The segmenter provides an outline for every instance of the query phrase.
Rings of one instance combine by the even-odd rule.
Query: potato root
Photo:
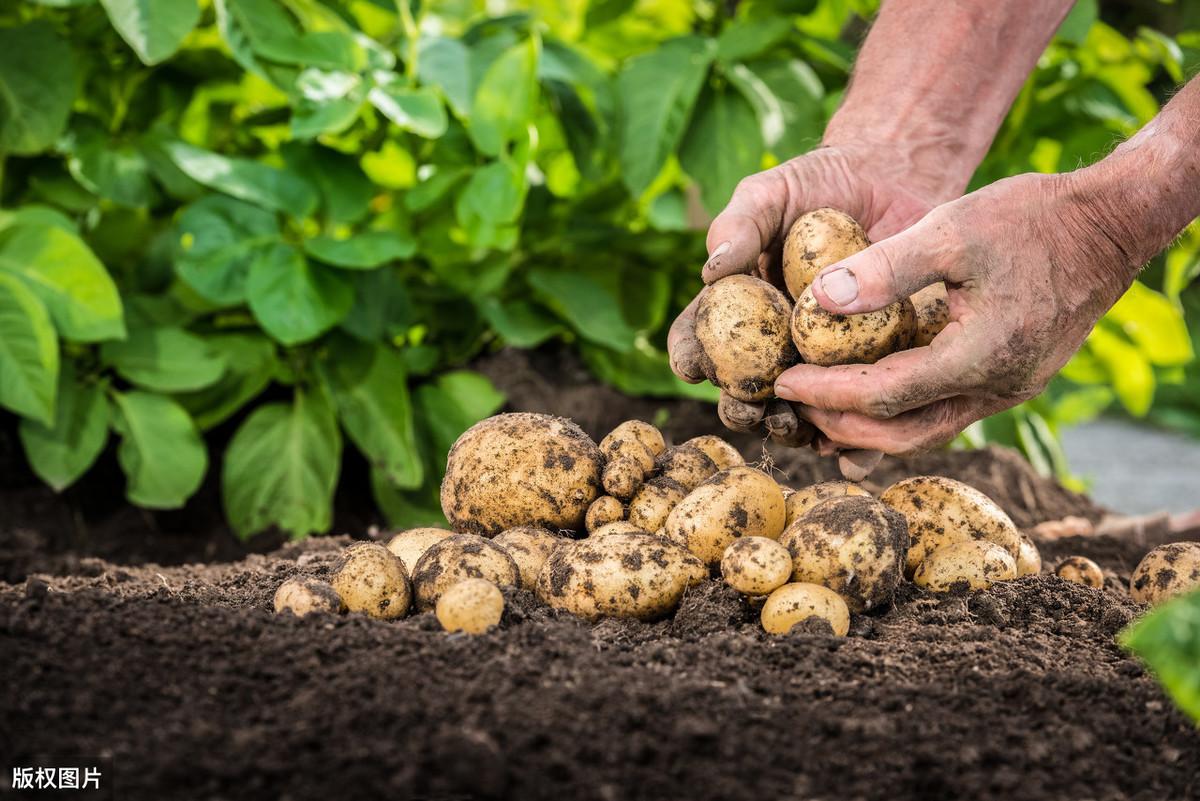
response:
[[[721,574],[727,584],[737,591],[750,596],[765,596],[789,581],[792,571],[792,558],[787,548],[775,540],[756,536],[748,536],[734,540],[725,550],[720,562]]]
[[[717,565],[727,547],[736,539],[743,536],[761,536],[776,540],[782,532],[786,517],[782,491],[771,477],[754,468],[743,466],[720,472],[702,484],[676,505],[668,517],[665,526],[666,536],[691,552],[708,565]]]
[[[626,511],[624,504],[613,496],[605,495],[598,498],[589,506],[585,518],[586,531],[591,532],[600,527],[609,523],[625,519]]]
[[[343,610],[342,599],[328,582],[309,577],[295,576],[284,581],[277,590],[273,600],[275,612],[278,614],[289,613],[301,618],[315,611],[336,614]]]
[[[947,293],[944,283],[938,282],[922,289],[912,295],[910,299],[914,308],[916,327],[910,347],[921,347],[929,345],[937,335],[948,325],[950,312]]]
[[[834,480],[819,483],[785,493],[785,499],[787,514],[787,526],[791,526],[794,522],[820,503],[831,498],[850,496],[871,497],[870,493],[860,485],[850,481]]]
[[[914,576],[914,583],[935,592],[947,592],[960,584],[974,590],[986,589],[996,582],[1015,579],[1017,575],[1015,560],[1009,551],[994,543],[984,540],[967,540],[949,544],[930,553],[919,565]]]
[[[628,505],[627,520],[635,526],[649,532],[654,532],[663,527],[671,511],[688,493],[678,482],[666,477],[659,477],[650,480],[643,485],[630,501]]]
[[[473,635],[483,633],[500,622],[505,605],[502,592],[492,582],[479,578],[469,578],[448,587],[438,600],[435,607],[435,614],[443,629],[449,632],[462,632]]]
[[[850,615],[848,607],[840,595],[825,587],[806,583],[788,583],[774,590],[767,598],[761,611],[760,617],[763,629],[772,634],[787,634],[794,626],[811,618],[817,618],[827,623],[833,634],[837,636],[845,636],[849,630]]]
[[[851,364],[871,364],[894,352],[908,348],[916,331],[916,318],[912,303],[906,299],[895,302],[880,310],[856,315],[842,315],[827,311],[818,303],[809,286],[798,298],[790,322],[790,331],[796,349],[805,362],[823,366]]]
[[[791,306],[784,294],[768,283],[747,275],[734,275],[722,279],[706,288],[699,301],[696,317],[696,335],[701,348],[701,367],[707,378],[735,399],[748,402],[764,400],[773,396],[775,378],[798,360],[789,329]]]
[[[357,542],[346,548],[333,570],[330,584],[350,612],[362,612],[379,619],[394,619],[404,616],[410,607],[412,590],[407,572],[399,558],[381,544],[372,542]]]
[[[1145,555],[1130,577],[1130,596],[1139,603],[1157,605],[1176,596],[1200,587],[1200,542],[1175,542],[1156,547]]]
[[[389,540],[386,547],[401,560],[407,572],[411,577],[415,569],[416,563],[428,548],[439,541],[453,535],[454,531],[431,527],[421,527],[398,532]]]
[[[801,215],[791,226],[785,239],[782,254],[782,265],[784,281],[791,298],[798,298],[809,286],[822,269],[866,249],[870,244],[865,231],[851,216],[837,209],[825,207]]]
[[[520,581],[520,586],[526,589],[533,590],[536,584],[537,577],[545,561],[553,551],[570,540],[535,526],[518,526],[500,533],[492,541],[504,549],[517,565]]]
[[[425,611],[433,609],[438,599],[450,586],[469,578],[484,578],[499,586],[519,586],[520,572],[517,564],[506,549],[491,540],[475,534],[461,533],[444,539],[434,544],[419,560],[414,571],[412,581],[418,609]]]

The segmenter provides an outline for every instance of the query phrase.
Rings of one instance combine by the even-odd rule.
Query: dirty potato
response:
[[[500,533],[492,541],[504,549],[517,565],[520,578],[520,586],[532,590],[535,586],[537,577],[545,561],[554,550],[569,540],[545,529],[534,526],[518,526]]]
[[[851,216],[837,209],[826,207],[803,214],[792,225],[784,241],[782,256],[782,266],[785,285],[792,298],[798,298],[811,283],[822,269],[866,249],[870,243],[864,230]]]
[[[797,624],[812,618],[817,618],[826,622],[835,636],[845,636],[849,629],[850,615],[848,607],[840,595],[825,587],[807,583],[788,583],[774,590],[767,598],[761,611],[761,622],[764,629],[770,634],[787,634]]]
[[[860,485],[849,481],[835,480],[814,484],[797,490],[793,490],[785,495],[787,515],[787,525],[789,526],[818,504],[831,498],[850,496],[871,497],[870,493]]]
[[[646,482],[630,501],[628,507],[627,520],[635,526],[649,532],[653,532],[663,527],[671,511],[688,493],[678,482],[666,477],[658,477]]]
[[[613,533],[571,542],[551,554],[538,576],[537,591],[540,598],[550,606],[590,620],[605,616],[641,619],[651,619],[663,616],[673,610],[688,587],[705,579],[708,573],[702,562],[679,546],[663,538],[643,533]]]
[[[625,506],[617,498],[606,495],[600,497],[589,506],[585,519],[586,530],[590,532],[608,523],[625,519],[626,513]]]
[[[472,578],[463,580],[449,587],[438,600],[435,607],[435,614],[443,629],[449,632],[464,632],[468,634],[480,634],[499,624],[505,606],[503,595],[496,585],[485,579]]]
[[[506,549],[491,540],[475,534],[461,533],[434,543],[419,560],[413,574],[413,588],[418,608],[423,612],[432,609],[443,592],[456,583],[469,578],[484,578],[499,586],[518,586],[520,581],[520,570]]]
[[[628,456],[638,461],[644,471],[648,472],[654,467],[654,459],[667,448],[662,433],[652,424],[639,420],[627,420],[616,427],[601,440],[599,447],[604,457],[609,460]]]
[[[399,558],[381,544],[372,542],[361,542],[350,545],[343,553],[333,570],[330,584],[350,612],[362,612],[376,618],[393,619],[401,617],[407,613],[412,599],[412,590],[407,572]]]
[[[512,413],[493,416],[469,428],[455,443],[449,453],[446,474],[441,487],[441,506],[454,530],[490,536],[517,525],[532,524],[561,529],[581,530],[587,508],[600,495],[603,458],[596,444],[572,421],[541,414]]]
[[[910,298],[914,308],[916,325],[915,332],[910,347],[921,347],[929,345],[932,341],[948,324],[950,312],[947,292],[944,284],[939,282],[921,289]]]
[[[1055,575],[1066,580],[1096,589],[1104,588],[1104,577],[1101,568],[1093,560],[1080,556],[1069,556],[1060,561],[1056,566],[1054,571]]]
[[[329,582],[309,577],[297,576],[288,579],[279,586],[274,597],[274,609],[277,614],[288,612],[300,618],[314,612],[323,612],[336,614],[342,610],[342,600]]]
[[[454,531],[431,527],[421,527],[398,532],[389,540],[386,547],[402,561],[409,576],[411,576],[419,559],[434,543],[453,535]]]
[[[743,536],[761,536],[776,540],[782,532],[786,517],[782,491],[771,477],[754,468],[743,466],[720,472],[702,484],[676,505],[668,517],[665,526],[665,534],[671,540],[686,548],[708,565],[718,564],[726,548],[736,539]]]
[[[773,395],[775,377],[798,361],[789,330],[790,304],[782,292],[765,282],[747,275],[734,275],[722,279],[706,288],[699,301],[696,317],[696,336],[701,348],[701,366],[707,378],[735,399],[748,402],[765,400]]]
[[[1145,604],[1157,605],[1173,597],[1200,587],[1200,542],[1176,542],[1159,546],[1148,552],[1135,569],[1130,578],[1130,594],[1135,601]]]
[[[702,451],[712,460],[719,470],[725,470],[730,468],[744,465],[745,461],[740,452],[732,445],[717,435],[701,435],[685,441],[682,445],[695,447]]]
[[[853,315],[841,315],[827,311],[818,303],[810,287],[803,292],[797,301],[790,322],[790,330],[796,349],[805,362],[823,366],[851,364],[871,364],[894,352],[908,348],[912,341],[916,328],[915,313],[911,302],[906,299],[893,303],[881,310]]]
[[[681,445],[665,450],[656,460],[656,471],[659,476],[671,479],[690,492],[717,472],[718,468],[709,456],[695,446]]]
[[[606,524],[589,533],[589,539],[593,539],[614,534],[650,534],[652,532],[629,521],[622,520]]]
[[[906,522],[901,514],[870,497],[845,496],[832,498],[818,504],[788,527],[780,538],[780,543],[788,549],[793,559],[792,581],[824,585],[843,597],[851,611],[861,612],[890,602],[903,577],[904,561],[909,542]]]
[[[985,540],[967,540],[949,544],[930,553],[919,565],[914,576],[914,583],[935,592],[948,592],[957,585],[964,585],[973,590],[986,589],[996,582],[1009,580],[1017,578],[1015,559],[1005,548]]]
[[[1042,562],[1040,552],[1030,537],[1023,532],[1019,532],[1020,541],[1016,560],[1017,574],[1019,578],[1028,575],[1036,575],[1041,572]]]
[[[720,563],[722,577],[729,586],[745,595],[756,596],[766,595],[788,582],[792,572],[792,557],[788,550],[777,541],[765,537],[750,536],[737,539],[726,548]]]
[[[602,480],[604,491],[615,498],[626,501],[633,496],[643,483],[646,472],[637,459],[629,456],[624,456],[606,461],[603,471]]]

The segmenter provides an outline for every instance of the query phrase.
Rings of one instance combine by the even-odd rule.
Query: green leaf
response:
[[[58,493],[75,482],[94,462],[101,452],[107,440],[109,417],[109,408],[103,392],[96,383],[79,381],[70,363],[65,363],[59,379],[55,415],[52,425],[25,419],[21,420],[18,432],[33,472]]]
[[[409,234],[399,231],[370,230],[351,234],[345,238],[321,236],[306,240],[303,247],[310,256],[330,265],[350,269],[374,269],[391,261],[407,259],[415,254],[417,247],[416,240]]]
[[[440,200],[449,194],[454,187],[469,174],[475,174],[465,168],[442,167],[405,193],[404,204],[406,209],[413,212],[425,211],[433,206]]]
[[[473,107],[468,129],[472,141],[481,153],[494,157],[501,154],[509,142],[523,135],[532,118],[537,95],[537,66],[540,47],[535,37],[510,48],[488,67],[474,95]]]
[[[63,131],[75,96],[76,80],[74,56],[68,44],[45,21],[36,21],[26,25],[0,29],[0,155],[7,153],[22,155],[35,154],[50,147]]]
[[[1087,340],[1087,348],[1107,369],[1109,379],[1118,398],[1129,413],[1135,416],[1143,416],[1148,412],[1153,402],[1156,383],[1151,365],[1139,350],[1119,335],[1101,325],[1094,328]]]
[[[473,172],[470,179],[458,196],[455,206],[457,219],[463,227],[469,229],[478,225],[496,226],[514,223],[519,219],[526,195],[527,187],[523,170],[516,164],[506,161],[495,161]]]
[[[1164,367],[1185,365],[1193,360],[1194,354],[1186,323],[1180,310],[1165,296],[1147,287],[1139,281],[1135,281],[1129,289],[1107,313],[1106,320],[1115,324],[1135,343],[1149,362],[1155,366]]]
[[[200,390],[178,394],[175,397],[193,418],[200,430],[205,431],[225,421],[265,389],[270,382],[276,365],[275,345],[263,335],[245,333],[213,334],[206,337],[207,345],[222,358],[226,368],[218,381]]]
[[[126,494],[131,503],[148,508],[169,509],[181,507],[198,488],[206,472],[208,461],[207,452],[194,423],[183,408],[170,398],[149,392],[114,393],[114,408],[113,427],[122,438],[116,454],[127,479]]]
[[[361,169],[356,158],[319,145],[291,142],[284,145],[281,152],[290,170],[301,176],[319,190],[322,209],[329,222],[354,224],[366,217],[370,210],[370,202],[377,190]]]
[[[637,347],[625,353],[618,352],[608,348],[583,344],[581,354],[590,371],[601,380],[624,393],[636,396],[674,397],[691,398],[715,403],[719,396],[719,388],[707,383],[688,384],[674,375],[670,368],[667,355],[643,342],[639,342]]]
[[[442,374],[434,381],[420,385],[416,392],[419,413],[417,417],[428,427],[432,440],[433,453],[446,454],[457,438],[474,424],[498,411],[504,405],[505,397],[487,377],[472,371],[460,370]]]
[[[377,270],[356,272],[352,276],[355,286],[355,298],[354,305],[341,323],[341,329],[360,339],[370,342],[403,334],[415,321],[415,314],[409,294],[398,269],[385,267]]]
[[[610,267],[578,267],[560,270],[537,267],[528,272],[528,281],[540,299],[586,339],[622,352],[628,351],[633,347],[636,333],[626,320],[622,311],[619,273]]]
[[[320,363],[321,373],[335,402],[341,423],[349,437],[367,458],[373,470],[381,472],[393,486],[410,489],[421,486],[425,471],[417,445],[412,406],[408,391],[405,365],[399,353],[385,345],[368,346],[343,338],[335,340],[327,359]]]
[[[125,340],[105,343],[101,348],[100,355],[105,362],[113,366],[122,377],[143,388],[165,392],[180,392],[201,389],[217,381],[225,370],[224,360],[203,338],[176,327],[150,327],[133,329]]]
[[[716,58],[724,64],[731,64],[753,58],[775,48],[777,44],[795,30],[791,19],[784,16],[769,16],[767,17],[740,19],[728,24],[717,38]]]
[[[293,136],[299,139],[310,139],[323,134],[337,134],[349,128],[357,118],[366,94],[362,79],[358,74],[341,71],[328,71],[311,68],[303,71],[297,79],[295,86],[298,97],[294,104],[291,128]]]
[[[200,8],[194,0],[100,0],[113,26],[144,64],[151,65],[159,63],[175,53],[200,19]]]
[[[436,86],[441,90],[454,113],[461,119],[469,118],[472,104],[471,67],[471,53],[469,48],[457,39],[437,37],[422,39],[419,44],[418,75],[423,84]]]
[[[449,123],[446,112],[436,91],[429,88],[414,89],[407,86],[399,76],[389,72],[376,75],[377,85],[369,91],[368,98],[372,105],[403,130],[411,131],[426,138],[438,138],[444,134]]]
[[[792,59],[769,59],[732,67],[728,72],[729,80],[747,99],[754,107],[760,122],[764,143],[779,159],[787,159],[807,151],[820,140],[826,120],[823,104],[825,89],[813,69],[803,61]]]
[[[517,299],[505,302],[493,297],[485,297],[479,303],[480,311],[499,335],[507,344],[520,348],[533,348],[563,331],[564,327],[558,320],[536,305],[525,300]]]
[[[247,281],[247,294],[250,307],[259,323],[274,339],[287,346],[311,340],[338,323],[346,314],[353,303],[353,288],[345,276],[337,271],[307,261],[300,252],[288,245],[278,244],[252,263]]]
[[[629,61],[618,76],[617,89],[620,108],[620,160],[624,182],[634,195],[639,195],[650,185],[680,140],[715,54],[716,46],[713,40],[690,36],[666,41],[661,47]]]
[[[364,60],[353,38],[347,31],[329,30],[305,32],[277,0],[215,0],[218,29],[234,57],[244,68],[272,81],[277,74],[270,65],[261,63],[260,59],[290,65],[357,71]]]
[[[99,125],[85,117],[77,117],[65,142],[61,145],[69,155],[67,168],[79,184],[98,196],[120,205],[131,207],[149,207],[158,199],[158,193],[152,181],[150,164],[139,148],[129,143],[111,140]]]
[[[55,387],[59,369],[58,343],[50,316],[43,304],[33,292],[14,277],[0,272],[0,404],[21,415],[51,425],[55,415]]]
[[[1092,25],[1099,17],[1098,0],[1076,0],[1070,11],[1057,31],[1056,38],[1075,45],[1083,44]]]
[[[190,178],[204,185],[239,199],[299,217],[313,213],[317,204],[316,194],[306,181],[293,173],[248,159],[228,157],[178,141],[164,141],[159,145],[175,165]]]
[[[1169,601],[1135,622],[1118,636],[1121,644],[1139,656],[1148,666],[1181,710],[1200,725],[1200,589]]]
[[[1072,426],[1095,419],[1109,407],[1115,398],[1113,391],[1107,386],[1089,386],[1068,392],[1054,402],[1052,418],[1059,426]]]
[[[226,451],[222,480],[224,505],[231,524],[242,539],[275,525],[295,538],[326,531],[331,525],[333,495],[341,459],[341,438],[333,411],[321,393],[297,388],[292,403],[275,403],[259,406],[239,428]]]
[[[207,196],[186,208],[179,218],[175,265],[180,278],[205,299],[220,306],[236,305],[245,301],[247,276],[251,265],[270,251],[280,238],[279,227],[273,214],[246,203],[222,196]]]
[[[386,476],[380,470],[372,470],[370,474],[372,494],[377,505],[391,526],[397,529],[405,529],[423,527],[448,527],[437,493],[428,488],[416,491],[404,491],[390,484]]]
[[[759,124],[751,105],[736,91],[705,92],[682,142],[679,155],[681,166],[700,186],[703,205],[711,214],[716,214],[726,205],[738,181],[762,168],[763,144]]]

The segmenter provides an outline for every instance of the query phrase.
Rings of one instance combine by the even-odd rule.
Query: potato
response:
[[[1104,579],[1102,569],[1093,561],[1083,556],[1069,556],[1060,561],[1054,570],[1055,575],[1066,580],[1086,586],[1099,589],[1104,587]]]
[[[741,593],[753,596],[766,595],[788,582],[792,572],[792,558],[788,550],[777,541],[765,537],[749,536],[734,540],[726,549],[720,563],[722,577],[729,586]]]
[[[422,527],[402,531],[393,536],[388,542],[386,547],[402,561],[409,576],[411,576],[419,559],[434,543],[453,535],[454,531],[431,527]]]
[[[805,583],[788,583],[774,590],[767,598],[762,608],[760,617],[763,628],[770,634],[786,634],[797,624],[814,617],[823,620],[828,623],[834,635],[845,636],[849,630],[850,614],[847,605],[838,594],[823,586]]]
[[[570,540],[541,528],[533,526],[519,526],[505,531],[495,537],[492,541],[503,548],[514,561],[518,569],[521,586],[530,590],[534,589],[538,574],[546,560],[553,551]]]
[[[949,544],[930,553],[917,568],[914,578],[916,584],[936,592],[947,592],[956,585],[964,583],[972,590],[986,589],[996,582],[1015,579],[1017,575],[1015,560],[1007,550],[997,544],[984,540],[966,540]]]
[[[1042,562],[1040,553],[1030,537],[1023,532],[1019,532],[1020,542],[1017,556],[1015,560],[1018,578],[1028,575],[1036,575],[1041,572]]]
[[[666,614],[676,607],[685,589],[707,578],[707,571],[699,560],[677,545],[663,538],[643,533],[613,533],[568,543],[551,554],[538,576],[537,589],[539,597],[550,606],[590,620],[605,616],[641,619],[652,619]]]
[[[665,450],[656,460],[656,470],[659,476],[673,480],[689,492],[718,472],[717,466],[704,452],[692,446],[682,445]]]
[[[667,538],[686,548],[708,565],[718,564],[726,548],[736,539],[743,536],[761,536],[776,540],[783,531],[786,515],[782,491],[770,476],[754,468],[743,466],[720,472],[702,484],[676,505],[667,518],[665,530]]]
[[[499,624],[504,608],[503,594],[492,582],[479,578],[462,580],[446,589],[436,603],[435,614],[443,629],[449,632],[464,632],[470,634],[480,634]]]
[[[1130,577],[1130,593],[1135,602],[1156,605],[1178,595],[1200,587],[1200,542],[1175,542],[1156,547],[1144,556]]]
[[[373,618],[394,619],[407,614],[412,598],[412,588],[403,562],[382,544],[371,542],[359,542],[347,547],[334,567],[330,584],[350,612],[364,612]]]
[[[413,587],[418,608],[424,612],[432,609],[441,595],[452,585],[468,578],[484,578],[500,586],[517,586],[520,581],[519,567],[507,550],[493,541],[475,534],[461,533],[444,539],[434,544],[419,560],[413,574]]]
[[[690,439],[683,443],[684,446],[696,447],[707,455],[714,463],[719,470],[723,470],[738,466],[744,465],[745,461],[740,452],[732,445],[717,435],[702,435]]]
[[[441,487],[441,508],[455,530],[490,536],[517,525],[533,524],[560,529],[582,530],[586,509],[601,493],[602,456],[596,444],[572,421],[541,414],[513,413],[494,416],[471,427],[456,441],[449,453],[446,474]]]
[[[789,550],[793,561],[792,581],[818,584],[828,587],[843,597],[851,611],[862,612],[891,601],[901,580],[909,541],[906,521],[902,515],[870,497],[847,496],[831,498],[818,504],[788,527],[780,538],[780,543]]]
[[[870,243],[864,230],[851,216],[837,209],[826,207],[803,214],[792,225],[784,241],[782,256],[783,278],[791,298],[798,298],[822,269],[867,248]]]
[[[734,275],[722,279],[707,287],[700,297],[696,315],[696,336],[701,348],[701,368],[709,380],[737,400],[749,402],[765,400],[773,395],[775,378],[798,360],[789,331],[790,304],[784,294],[768,283],[747,275]]]
[[[585,528],[590,532],[608,523],[623,520],[626,515],[625,506],[617,498],[606,495],[597,499],[589,507],[585,519]]]
[[[287,579],[279,586],[274,597],[274,611],[280,614],[287,612],[300,618],[314,612],[339,613],[343,607],[341,599],[330,583],[314,578],[298,576]]]
[[[653,532],[663,527],[670,512],[688,493],[678,482],[666,477],[659,477],[646,482],[629,502],[627,517],[629,522],[646,531]]]
[[[640,463],[644,472],[650,471],[654,465],[654,459],[666,449],[662,433],[654,426],[641,420],[627,420],[616,427],[602,440],[599,446],[604,457],[609,460],[627,456],[634,458]]]
[[[873,363],[892,353],[910,347],[916,329],[915,312],[911,302],[906,299],[893,303],[881,310],[853,315],[841,315],[827,311],[818,303],[810,287],[804,291],[796,302],[790,322],[791,335],[797,351],[805,362],[824,366]]]
[[[643,483],[646,471],[634,457],[624,456],[606,462],[603,472],[602,482],[605,492],[614,497],[623,500],[627,500],[633,496]]]
[[[880,500],[906,517],[911,541],[906,566],[906,574],[911,576],[921,562],[936,549],[954,543],[969,540],[986,540],[1002,546],[1016,560],[1020,550],[1020,533],[1006,513],[986,495],[961,482],[941,476],[921,476],[901,480],[881,493]]]
[[[629,521],[616,521],[604,525],[589,533],[589,539],[615,534],[648,534],[652,532]]]
[[[787,525],[789,526],[822,501],[835,497],[856,496],[871,497],[870,493],[859,485],[849,481],[835,480],[814,484],[799,490],[793,490],[785,496],[787,515]]]
[[[916,319],[916,329],[910,347],[921,347],[929,345],[937,334],[949,324],[950,314],[947,292],[944,283],[938,282],[920,290],[910,298],[914,308]]]

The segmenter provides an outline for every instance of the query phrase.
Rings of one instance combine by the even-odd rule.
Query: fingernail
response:
[[[720,244],[713,250],[704,266],[706,269],[715,266],[719,263],[721,257],[727,253],[731,248],[731,241],[725,241]]]
[[[826,295],[835,303],[840,306],[844,306],[854,301],[858,294],[858,283],[852,272],[844,267],[825,274],[821,278],[821,286]]]
[[[792,389],[790,385],[781,381],[777,381],[775,385],[775,394],[778,398],[789,401],[794,401],[798,400],[798,397]]]

